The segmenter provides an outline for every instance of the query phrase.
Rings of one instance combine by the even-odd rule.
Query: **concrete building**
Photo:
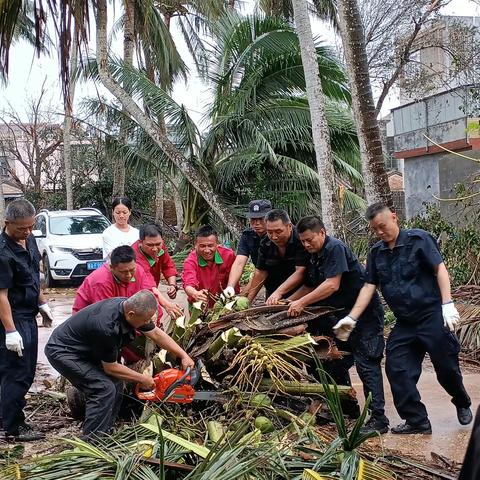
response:
[[[23,197],[23,192],[18,188],[2,179],[2,185],[3,195],[6,203],[7,203],[15,199]]]
[[[480,200],[465,202],[446,201],[457,198],[462,185],[470,187],[480,171],[480,164],[467,158],[480,159],[480,85],[469,85],[460,87],[400,106],[392,110],[392,119],[394,131],[394,156],[403,162],[403,177],[405,193],[405,213],[407,219],[425,212],[426,204],[434,204],[438,206],[444,218],[460,222],[471,215],[472,208],[479,209],[473,204]]]

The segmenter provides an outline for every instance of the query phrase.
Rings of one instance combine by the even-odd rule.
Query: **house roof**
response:
[[[2,182],[2,186],[4,198],[18,198],[23,196],[23,193],[19,188],[12,185],[8,183]]]

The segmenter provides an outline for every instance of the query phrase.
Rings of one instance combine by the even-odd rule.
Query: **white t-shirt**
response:
[[[119,246],[124,245],[131,245],[136,242],[139,238],[139,231],[136,227],[129,226],[129,230],[126,232],[120,230],[113,224],[104,230],[103,235],[103,258],[107,258],[110,254],[113,249]]]

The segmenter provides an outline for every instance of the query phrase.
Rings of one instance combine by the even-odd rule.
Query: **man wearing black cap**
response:
[[[270,201],[263,199],[259,200],[254,200],[249,203],[249,208],[247,216],[249,218],[250,228],[245,229],[241,236],[237,251],[237,255],[234,263],[231,269],[228,282],[228,286],[224,289],[223,294],[226,298],[232,298],[235,294],[235,286],[239,281],[249,257],[251,258],[253,264],[257,267],[258,252],[261,239],[266,235],[266,223],[264,217],[272,208]]]

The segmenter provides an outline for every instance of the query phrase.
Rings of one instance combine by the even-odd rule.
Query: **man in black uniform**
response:
[[[44,438],[43,434],[35,431],[30,425],[26,424],[23,409],[26,403],[25,396],[33,382],[36,369],[38,342],[38,332],[36,316],[40,309],[42,316],[47,316],[50,324],[52,319],[51,312],[40,290],[39,265],[40,257],[32,232],[35,221],[35,210],[32,204],[26,200],[21,199],[11,202],[6,209],[5,227],[0,237],[0,405],[3,427],[7,438],[19,441],[31,441]]]
[[[378,203],[368,207],[366,215],[372,229],[381,240],[373,246],[369,254],[366,271],[366,281],[350,314],[338,323],[335,328],[340,335],[347,335],[357,324],[357,320],[370,302],[378,286],[397,320],[387,342],[386,355],[386,371],[390,384],[396,409],[405,423],[391,429],[394,434],[431,433],[431,426],[425,406],[421,401],[417,386],[425,353],[429,354],[440,384],[452,397],[452,403],[456,406],[458,419],[462,426],[472,422],[471,401],[464,387],[458,357],[460,346],[454,332],[459,316],[451,298],[449,276],[435,240],[430,234],[420,229],[400,230],[395,213],[383,204]]]
[[[266,235],[266,227],[265,216],[271,209],[271,202],[267,200],[262,199],[260,200],[254,200],[249,203],[249,210],[247,215],[249,219],[250,228],[245,229],[241,235],[237,251],[236,257],[231,269],[228,281],[228,285],[222,292],[226,299],[235,297],[235,286],[238,284],[248,259],[251,258],[253,264],[257,267],[258,259],[258,253],[261,239]],[[248,293],[251,281],[245,288],[243,293]]]
[[[272,305],[278,303],[280,299],[289,297],[302,282],[308,259],[308,254],[299,239],[296,229],[292,224],[287,212],[283,210],[275,209],[267,213],[265,217],[267,233],[260,242],[258,259],[255,272],[252,281],[252,285],[247,297],[251,303],[264,284],[266,291],[266,303]]]
[[[480,480],[480,406],[476,413],[472,431],[469,441],[464,459],[458,480]]]
[[[349,247],[339,240],[327,235],[322,219],[317,216],[307,216],[298,221],[297,228],[299,237],[310,256],[303,286],[290,297],[291,303],[288,312],[289,316],[298,316],[308,305],[324,305],[339,309],[332,317],[323,318],[317,323],[309,322],[309,331],[315,335],[333,335],[332,328],[352,307],[365,281],[365,271]],[[378,294],[375,294],[367,308],[360,318],[355,333],[350,336],[348,343],[337,341],[340,350],[352,352],[358,373],[363,385],[365,397],[372,393],[371,410],[371,417],[363,429],[364,433],[371,431],[387,432],[389,423],[384,411],[384,396],[381,365],[384,347],[383,328],[384,324],[384,312]],[[352,366],[352,356],[343,359],[325,363],[323,367],[335,363],[335,368],[325,368],[330,373],[335,372],[335,382],[345,385],[351,385],[348,369]]]
[[[181,360],[182,368],[193,367],[194,362],[167,334],[154,325],[151,319],[157,312],[157,299],[150,290],[142,290],[128,298],[120,297],[103,300],[86,307],[75,314],[54,330],[45,348],[45,353],[52,366],[78,389],[84,393],[86,400],[86,412],[83,430],[86,439],[108,433],[112,430],[121,404],[124,380],[139,383],[146,389],[153,389],[156,385],[151,377],[137,372],[117,362],[121,348],[133,342],[136,328],[160,347],[175,355]]]

